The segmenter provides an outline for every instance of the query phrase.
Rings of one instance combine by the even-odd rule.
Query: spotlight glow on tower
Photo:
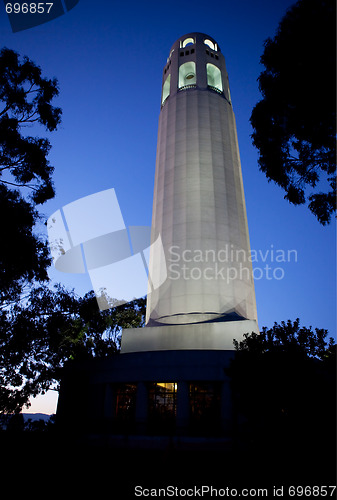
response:
[[[184,324],[213,320],[257,319],[247,220],[235,120],[230,95],[228,78],[224,58],[216,42],[210,37],[200,33],[191,33],[177,40],[172,48],[163,73],[162,99],[159,124],[152,222],[152,242],[160,235],[165,251],[165,262],[153,248],[150,258],[150,276],[163,274],[163,265],[167,268],[168,276],[164,284],[155,290],[149,289],[147,305],[147,323]]]
[[[124,330],[122,338],[122,352],[176,349],[233,349],[233,338],[241,338],[245,333],[258,332],[256,304],[247,219],[237,135],[225,60],[216,41],[203,33],[190,33],[180,38],[174,43],[164,68],[158,134],[153,206],[146,327],[139,330]],[[160,252],[154,243],[161,241]]]

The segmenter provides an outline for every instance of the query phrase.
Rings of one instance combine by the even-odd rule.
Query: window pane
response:
[[[122,384],[118,386],[116,393],[116,418],[119,423],[129,423],[133,422],[135,418],[136,400],[136,392],[137,388],[136,384]]]
[[[190,44],[194,44],[195,43],[193,38],[189,38],[185,39],[182,43],[182,48],[183,48]]]
[[[214,44],[211,40],[207,39],[205,39],[204,42],[207,45],[213,50],[216,50],[216,48]]]
[[[176,399],[177,383],[169,382],[171,383],[164,382],[160,383],[152,383],[149,387],[149,420],[152,431],[166,431],[174,428],[176,412]]]
[[[190,401],[191,423],[192,431],[197,433],[199,432],[209,434],[215,433],[219,430],[220,422],[221,401],[220,394],[221,387],[219,383],[215,382],[199,382],[190,384]]]
[[[207,66],[207,82],[208,86],[212,87],[222,92],[223,90],[222,80],[221,73],[220,69],[216,66],[212,64],[208,63]]]
[[[162,105],[166,99],[167,99],[170,94],[170,83],[171,75],[169,74],[166,79],[163,86],[162,95]]]
[[[193,87],[196,83],[196,75],[195,64],[192,60],[183,64],[179,67],[179,88],[181,88],[185,86],[193,85]]]

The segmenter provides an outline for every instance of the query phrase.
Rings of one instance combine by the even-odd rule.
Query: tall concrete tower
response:
[[[164,69],[158,135],[154,193],[146,325],[153,328],[142,329],[141,348],[135,336],[132,350],[178,348],[232,348],[233,331],[237,337],[241,332],[257,330],[257,316],[247,220],[236,127],[224,57],[214,39],[202,33],[190,33],[178,39],[172,47]],[[122,351],[127,348],[129,333],[123,332]],[[193,326],[194,336],[184,326]],[[212,340],[204,342],[211,334]]]
[[[121,355],[81,364],[72,363],[65,372],[59,400],[58,418],[71,428],[72,421],[77,423],[79,404],[87,416],[85,426],[97,430],[101,426],[113,433],[127,432],[189,435],[195,433],[231,437],[235,415],[232,410],[231,380],[227,370],[234,355],[233,339],[242,340],[245,333],[258,332],[246,212],[236,130],[224,58],[215,40],[201,33],[191,33],[180,38],[173,46],[164,69],[160,112],[154,194],[146,327],[122,330]]]

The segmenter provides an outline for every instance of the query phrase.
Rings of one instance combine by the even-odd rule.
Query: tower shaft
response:
[[[235,120],[230,97],[228,79],[224,58],[214,39],[200,33],[192,33],[180,38],[173,46],[163,73],[162,104],[159,121],[152,226],[152,244],[160,237],[163,251],[159,251],[155,244],[151,246],[149,291],[147,301],[147,326],[200,323],[207,321],[257,319],[247,219]]]

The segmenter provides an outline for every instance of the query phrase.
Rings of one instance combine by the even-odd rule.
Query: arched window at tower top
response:
[[[217,51],[217,44],[212,42],[211,40],[207,39],[204,40],[204,44],[205,44],[211,48],[212,50]]]
[[[192,37],[188,38],[184,39],[186,40],[181,41],[181,48],[185,48],[187,45],[194,44],[195,42],[194,38],[190,38]]]
[[[179,67],[179,77],[178,88],[180,88],[190,86],[195,86],[196,82],[196,67],[194,62],[190,61],[183,64]]]
[[[219,92],[223,92],[223,85],[222,80],[221,73],[220,69],[216,66],[208,63],[206,66],[207,74],[207,85],[213,89],[219,91]]]

